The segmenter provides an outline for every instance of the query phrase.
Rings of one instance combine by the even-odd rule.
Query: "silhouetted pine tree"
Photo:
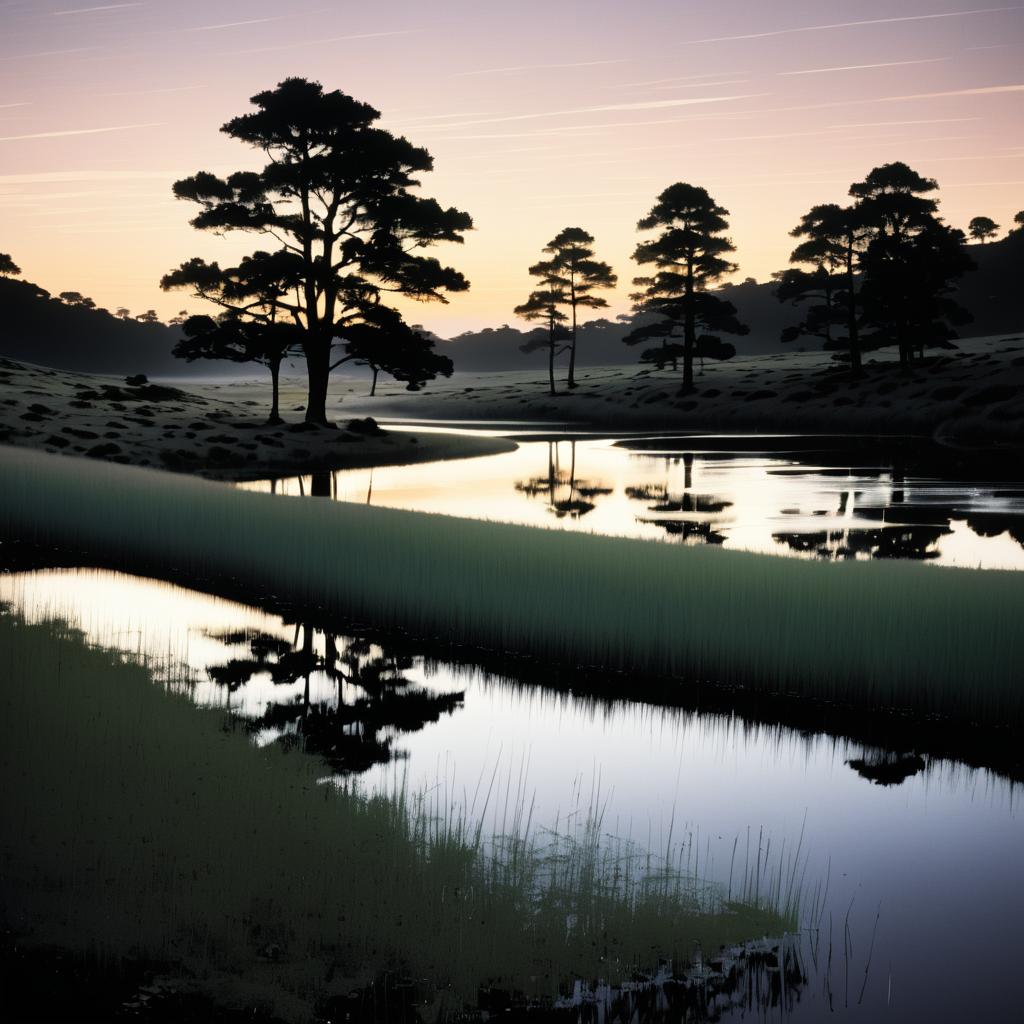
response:
[[[857,286],[857,262],[863,247],[865,232],[859,213],[854,207],[841,207],[837,204],[823,204],[812,207],[790,234],[803,240],[790,255],[791,262],[811,266],[811,270],[793,268],[777,273],[776,297],[781,301],[796,304],[809,303],[802,322],[784,330],[781,341],[788,342],[805,335],[822,337],[826,349],[844,348],[848,353],[852,372],[857,375],[861,370],[861,352],[859,338],[860,313]],[[837,333],[839,327],[845,327],[845,337]]]
[[[873,169],[863,181],[850,186],[863,222],[872,234],[859,263],[863,277],[862,296],[865,320],[873,332],[870,342],[874,347],[896,345],[902,366],[907,369],[916,352],[922,355],[926,346],[950,347],[950,340],[958,335],[953,328],[970,320],[969,315],[952,299],[956,279],[975,266],[966,251],[964,233],[945,225],[937,215],[938,203],[930,196],[938,187],[936,181],[923,177],[903,163],[892,163]]]
[[[252,232],[274,238],[299,261],[299,287],[280,306],[300,329],[308,374],[307,422],[327,425],[326,400],[334,344],[351,326],[372,322],[373,313],[393,293],[420,300],[446,301],[444,294],[468,289],[464,275],[420,251],[440,241],[460,242],[473,224],[468,214],[414,194],[421,173],[433,169],[430,153],[374,125],[380,112],[338,91],[326,92],[319,83],[293,77],[251,99],[256,109],[228,122],[221,131],[263,153],[267,161],[260,171],[240,171],[222,178],[206,171],[175,183],[174,194],[201,207],[191,224],[200,230]],[[184,273],[190,265],[196,270],[195,292],[201,296],[202,261],[191,261],[174,274]],[[244,301],[231,307],[241,319],[250,316]]]
[[[530,274],[558,286],[564,297],[561,303],[569,309],[570,330],[569,359],[567,382],[568,388],[576,388],[575,369],[577,346],[578,308],[605,308],[609,303],[595,291],[615,287],[617,278],[609,264],[594,259],[593,236],[579,227],[568,227],[563,230],[542,249],[550,258],[531,267]]]
[[[999,225],[990,218],[985,216],[978,216],[971,219],[968,226],[968,233],[973,240],[983,244],[988,240],[995,237],[999,229]]]
[[[634,283],[640,290],[632,295],[637,313],[645,315],[643,323],[624,337],[625,344],[633,345],[645,340],[660,339],[660,348],[646,350],[641,358],[662,366],[670,362],[675,368],[681,358],[683,365],[683,387],[688,390],[693,384],[693,360],[695,356],[717,359],[732,358],[736,349],[713,334],[698,334],[698,329],[746,335],[750,329],[738,321],[734,305],[711,294],[707,289],[737,266],[723,257],[736,249],[723,233],[728,229],[727,210],[715,203],[704,188],[678,182],[662,192],[648,216],[638,222],[638,231],[662,229],[655,239],[638,244],[633,257],[640,265],[654,265],[655,276],[635,278]],[[670,341],[681,333],[682,343]]]
[[[542,339],[530,339],[520,347],[523,352],[531,352],[546,347],[548,351],[548,370],[550,395],[556,395],[554,364],[556,356],[567,350],[569,345],[558,346],[560,342],[568,341],[570,334],[563,326],[568,317],[558,308],[566,302],[564,291],[556,280],[546,279],[543,283],[542,287],[531,292],[527,300],[513,309],[516,315],[531,321],[541,322],[547,327],[547,337]]]

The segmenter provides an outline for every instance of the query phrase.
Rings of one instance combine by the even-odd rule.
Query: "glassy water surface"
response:
[[[604,831],[657,851],[679,844],[698,873],[726,885],[735,863],[766,849],[773,864],[799,850],[805,891],[823,896],[814,919],[805,921],[800,941],[807,978],[795,1005],[759,1006],[758,1019],[816,1021],[828,1014],[859,1021],[1014,1020],[1020,1005],[1017,976],[1024,891],[1020,878],[1024,831],[1014,784],[990,772],[901,750],[883,752],[825,734],[637,702],[601,700],[584,695],[585,679],[571,690],[556,690],[520,673],[508,675],[432,660],[407,644],[397,647],[294,623],[260,610],[164,584],[109,572],[81,569],[0,574],[0,597],[31,619],[63,615],[98,642],[159,661],[185,663],[193,672],[192,699],[201,704],[230,708],[248,720],[256,743],[300,743],[325,759],[329,771],[359,778],[368,792],[401,786],[436,795],[439,804],[480,814],[479,792],[497,772],[499,790],[534,801],[534,828],[549,828],[594,803],[604,808]],[[488,809],[489,827],[500,827],[502,800]]]
[[[512,453],[462,460],[335,472],[241,485],[287,495],[319,495],[343,500],[547,527],[832,560],[901,558],[977,568],[1024,569],[1024,471],[1011,460],[980,462],[975,455],[932,448],[885,448],[868,441],[857,447],[836,447],[836,438],[629,437],[616,440],[583,436],[536,439],[536,434],[518,434],[519,448]]]

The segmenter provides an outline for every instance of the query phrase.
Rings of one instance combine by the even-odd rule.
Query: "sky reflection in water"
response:
[[[791,556],[833,559],[908,558],[938,564],[990,569],[1024,569],[1024,485],[1003,480],[951,479],[930,465],[901,467],[882,457],[832,452],[776,453],[702,451],[697,438],[690,453],[667,441],[674,450],[629,451],[607,439],[524,440],[515,452],[466,460],[355,470],[241,485],[290,495],[326,493],[341,500],[556,528],[726,547]]]
[[[672,835],[706,876],[726,881],[735,843],[740,860],[761,841],[791,852],[801,842],[808,882],[829,884],[820,923],[823,959],[831,921],[833,947],[832,1006],[854,1020],[1012,1019],[1018,1005],[1015,975],[1024,897],[1018,874],[1024,834],[1014,787],[1001,778],[951,762],[931,762],[892,787],[873,784],[846,763],[876,753],[825,735],[805,735],[783,727],[746,725],[739,719],[639,704],[613,704],[493,676],[485,671],[411,659],[399,670],[408,687],[464,697],[415,731],[384,727],[372,740],[384,741],[388,755],[359,777],[370,791],[406,783],[415,792],[434,789],[451,802],[470,804],[477,784],[497,770],[499,782],[536,799],[536,827],[549,827],[595,795],[605,809],[605,831],[660,851]],[[231,688],[213,683],[207,670],[251,655],[250,644],[215,639],[228,633],[277,639],[282,652],[305,649],[305,630],[264,612],[164,584],[106,572],[54,570],[0,576],[0,600],[10,601],[32,619],[59,614],[79,624],[91,639],[152,658],[186,662],[195,672],[194,698],[201,703],[230,707],[252,719],[292,702],[337,707],[338,686],[320,665],[294,681],[276,685],[267,670]],[[818,1020],[828,1004],[821,962],[789,1020]],[[862,1005],[858,1000],[876,916],[879,921]],[[309,647],[322,662],[329,640],[311,631]],[[357,686],[343,683],[340,694],[347,705],[366,695]],[[272,742],[292,727],[259,729],[258,742]],[[356,659],[389,658],[389,652],[363,645]],[[936,972],[955,966],[955,983],[935,985]],[[847,913],[853,950],[846,965],[843,936]],[[349,640],[339,636],[333,642],[342,656]],[[491,818],[502,816],[500,800],[491,805]]]

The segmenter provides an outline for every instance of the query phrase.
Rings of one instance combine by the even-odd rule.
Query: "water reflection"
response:
[[[694,457],[693,453],[684,453],[681,457],[684,472],[681,493],[672,495],[669,468],[679,460],[670,456],[665,459],[665,480],[659,484],[626,486],[624,492],[628,498],[644,504],[651,515],[637,517],[638,522],[658,526],[671,536],[677,536],[687,541],[698,541],[710,544],[725,544],[727,534],[714,528],[715,523],[726,523],[720,514],[732,506],[733,502],[710,495],[697,494],[692,491]]]
[[[520,440],[517,451],[474,459],[334,472],[243,485],[283,494],[306,495],[566,529],[725,547],[824,560],[913,559],[941,565],[1024,569],[1024,492],[1019,465],[1012,459],[905,446],[864,440],[844,445],[834,438],[634,438],[617,443],[604,438],[569,437]]]
[[[889,786],[900,785],[908,779],[926,770],[926,760],[916,753],[896,753],[884,751],[875,751],[862,757],[848,760],[847,764],[860,776],[878,785]]]
[[[245,655],[205,666],[208,679],[232,693],[264,677],[288,693],[287,698],[266,700],[260,713],[247,721],[263,742],[276,741],[319,756],[334,772],[361,772],[402,755],[392,748],[396,737],[416,731],[459,708],[464,698],[463,692],[436,693],[412,683],[405,673],[414,667],[411,655],[386,651],[366,640],[318,630],[308,623],[296,625],[291,641],[261,631],[223,632],[209,635],[227,647],[245,650]]]
[[[821,559],[848,560],[868,558],[881,559],[935,560],[940,558],[939,539],[952,533],[951,527],[921,526],[920,527],[880,529],[847,529],[801,533],[775,533],[773,538],[799,553],[812,554]]]
[[[569,470],[562,470],[560,457],[563,443],[556,441],[547,441],[547,471],[545,475],[515,481],[515,490],[531,498],[542,497],[547,499],[548,509],[559,519],[566,517],[578,519],[595,509],[595,498],[613,493],[614,489],[602,483],[576,479],[576,440],[569,440],[565,443],[569,450]]]
[[[819,1021],[832,1007],[859,1021],[894,1020],[1016,1019],[1018,930],[1024,907],[1018,867],[1024,828],[1011,782],[944,757],[941,744],[962,742],[962,736],[936,732],[937,723],[920,723],[917,734],[894,715],[869,723],[837,710],[765,699],[759,709],[737,695],[641,688],[641,680],[602,680],[586,672],[559,674],[521,664],[487,668],[435,660],[429,650],[300,617],[300,621],[152,581],[88,570],[0,573],[0,595],[31,620],[61,614],[79,625],[91,640],[154,659],[172,657],[194,668],[193,698],[204,704],[229,708],[249,720],[259,742],[304,743],[342,772],[358,771],[366,792],[390,790],[399,771],[414,792],[442,786],[454,802],[469,807],[475,789],[496,775],[502,791],[526,792],[538,828],[551,827],[591,792],[604,811],[605,830],[654,850],[685,843],[698,874],[728,885],[734,859],[760,860],[762,848],[805,852],[809,878],[826,879],[812,930],[804,935],[809,981],[797,1000],[752,999],[738,1004],[796,1021]],[[964,985],[935,986],[935,960],[952,949]],[[499,831],[509,802],[492,801],[485,826]],[[978,764],[998,755],[995,743],[977,745]],[[1010,736],[1003,752],[1022,749]]]

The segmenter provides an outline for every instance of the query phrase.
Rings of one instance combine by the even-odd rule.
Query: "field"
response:
[[[364,422],[353,423],[338,409],[339,430],[308,429],[303,423],[297,396],[284,409],[285,424],[267,425],[269,382],[240,387],[209,383],[194,388],[191,382],[182,388],[152,383],[128,383],[128,379],[69,372],[0,359],[0,442],[51,452],[87,456],[98,460],[176,470],[221,479],[249,479],[322,469],[410,463],[497,453],[514,447],[512,442],[497,438],[418,432],[388,432]]]

